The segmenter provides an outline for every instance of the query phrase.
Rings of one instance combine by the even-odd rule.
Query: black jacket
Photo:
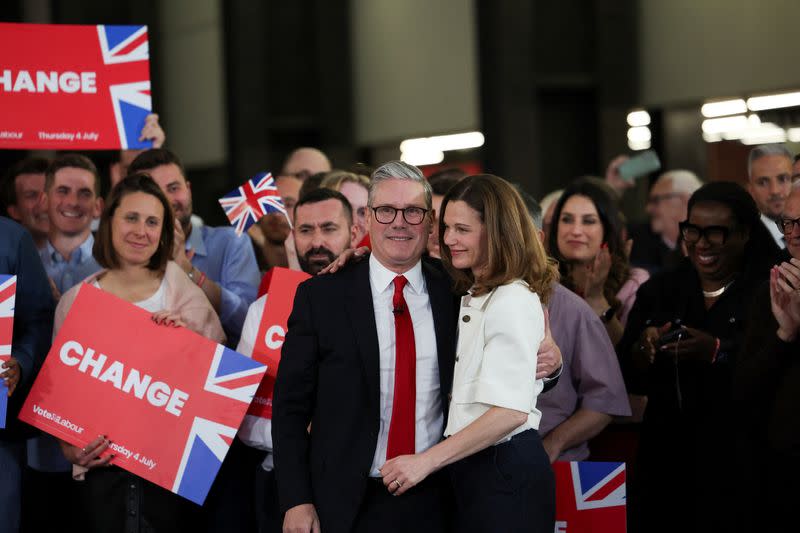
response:
[[[363,261],[349,266],[337,274],[311,278],[298,287],[284,345],[274,393],[273,428],[274,457],[281,513],[299,504],[311,503],[315,505],[323,531],[349,531],[356,517],[363,498],[377,442],[380,419],[379,349],[369,276],[369,261]],[[423,258],[423,269],[434,320],[443,408],[446,414],[452,383],[459,298],[452,293],[450,280],[435,263]]]

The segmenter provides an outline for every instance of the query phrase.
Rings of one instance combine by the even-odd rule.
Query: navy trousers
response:
[[[553,533],[555,524],[555,481],[553,472],[539,436],[535,430],[527,430],[515,436],[509,441],[487,448],[449,466],[455,499],[456,530],[460,533]]]

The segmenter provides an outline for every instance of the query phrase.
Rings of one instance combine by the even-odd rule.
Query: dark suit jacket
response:
[[[30,434],[30,427],[22,424],[17,418],[17,414],[42,364],[51,344],[54,304],[47,277],[30,234],[21,226],[9,219],[0,216],[0,274],[17,275],[17,283],[13,329],[12,355],[20,362],[21,379],[13,395],[9,400],[6,429],[0,429],[0,439],[8,440],[13,438],[18,439]]]
[[[333,275],[314,277],[298,287],[284,345],[274,393],[273,428],[274,457],[281,512],[303,503],[314,503],[324,532],[347,531],[352,527],[363,498],[376,446],[379,429],[379,349],[369,276],[369,261],[360,261]],[[434,321],[443,405],[446,412],[452,386],[458,307],[458,299],[451,291],[451,282],[438,263],[424,258],[422,268],[430,299]],[[312,426],[310,434],[306,431],[310,422]]]

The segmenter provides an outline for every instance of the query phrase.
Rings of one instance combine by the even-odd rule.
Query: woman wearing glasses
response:
[[[640,288],[618,349],[629,392],[648,396],[635,475],[630,489],[631,531],[734,531],[730,501],[736,473],[732,466],[734,426],[750,422],[734,418],[731,406],[731,373],[741,346],[754,288],[766,278],[774,260],[772,242],[751,196],[735,183],[715,182],[699,188],[688,201],[688,218],[679,226],[689,257],[675,269],[658,274]]]

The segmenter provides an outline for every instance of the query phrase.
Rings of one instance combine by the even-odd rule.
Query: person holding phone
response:
[[[689,200],[687,220],[679,225],[689,256],[675,269],[659,273],[641,286],[618,350],[628,391],[648,396],[648,401],[641,432],[635,479],[631,480],[629,504],[632,531],[734,531],[733,514],[730,505],[736,473],[732,467],[734,426],[750,421],[733,418],[731,392],[731,374],[742,343],[754,289],[766,278],[773,261],[771,238],[761,222],[756,204],[743,188],[732,182],[713,182],[698,189]],[[678,331],[672,339],[665,336],[671,330]]]
[[[624,224],[611,192],[599,179],[589,177],[576,180],[566,188],[556,204],[548,248],[553,257],[558,260],[562,284],[586,300],[604,323],[613,345],[619,341],[638,288],[650,276],[645,270],[630,267],[628,260],[628,248],[623,234]]]

